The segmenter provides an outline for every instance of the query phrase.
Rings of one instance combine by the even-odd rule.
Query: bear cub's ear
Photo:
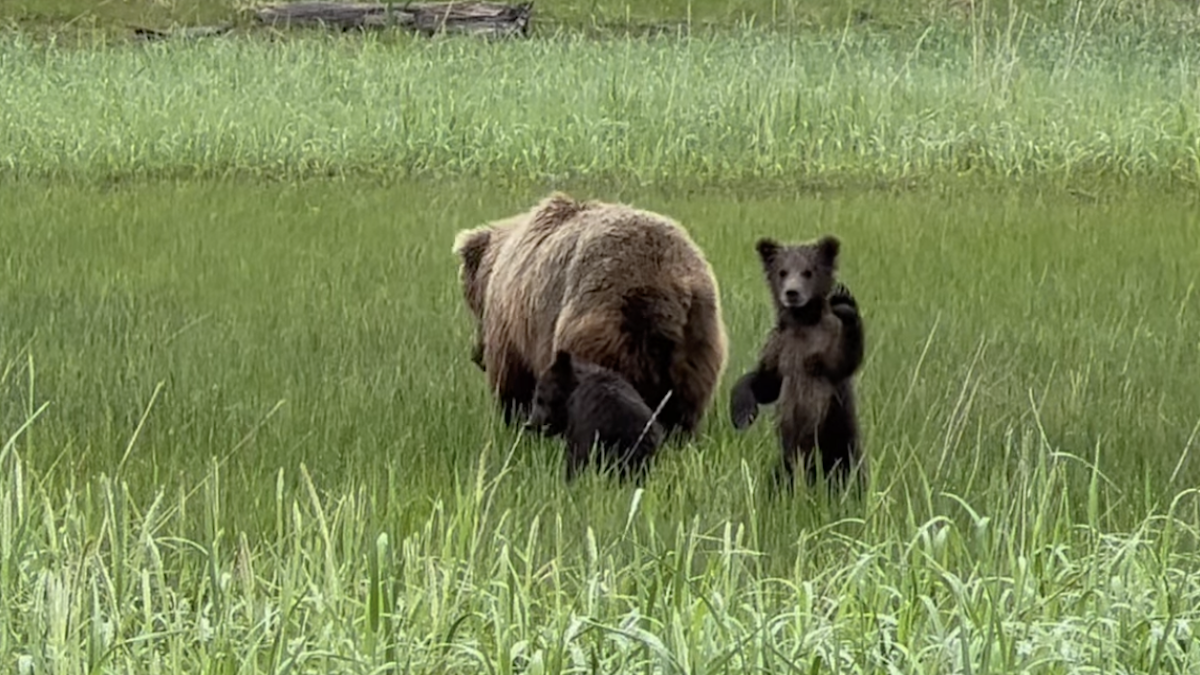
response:
[[[837,257],[840,250],[840,242],[838,238],[832,235],[826,235],[818,240],[817,244],[817,248],[823,260],[830,266],[835,266]]]
[[[761,238],[756,243],[755,248],[761,260],[764,264],[770,264],[773,259],[780,249],[780,244],[776,241],[770,238]]]
[[[562,384],[571,383],[574,379],[574,369],[573,358],[571,354],[564,350],[556,350],[555,359],[551,365],[550,372],[554,380]]]
[[[487,228],[461,231],[457,236],[454,243],[453,252],[461,258],[464,270],[468,278],[474,277],[490,244],[491,230]]]
[[[564,350],[556,350],[555,359],[553,363],[553,368],[557,370],[572,369],[572,357],[570,353]]]

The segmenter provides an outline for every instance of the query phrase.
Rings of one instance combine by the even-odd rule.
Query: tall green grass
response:
[[[1200,233],[1194,199],[1135,192],[1078,197],[1059,192],[872,194],[764,198],[642,189],[577,195],[627,199],[681,219],[709,255],[721,285],[732,347],[729,373],[697,443],[666,449],[642,491],[595,480],[564,485],[559,444],[504,429],[469,354],[470,334],[449,249],[455,230],[523,209],[541,195],[462,180],[443,184],[343,182],[255,185],[220,182],[91,187],[34,183],[0,185],[0,265],[0,659],[17,672],[783,672],[1194,672],[1198,667],[1197,444]],[[739,436],[727,424],[729,377],[749,366],[771,319],[751,243],[762,233],[795,240],[828,231],[844,241],[843,277],[861,300],[870,340],[859,389],[874,481],[864,500],[774,495],[766,483],[775,453],[771,414]]]
[[[50,49],[18,34],[0,41],[0,175],[80,180],[229,175],[286,178],[354,174],[441,179],[455,175],[545,185],[575,181],[667,184],[775,182],[790,184],[983,176],[1077,184],[1097,178],[1143,178],[1194,185],[1200,174],[1200,64],[1189,36],[1087,31],[1087,24],[1064,30],[1037,29],[1016,20],[961,30],[933,27],[921,33],[878,34],[867,30],[788,36],[749,31],[675,40],[587,40],[576,37],[492,44],[471,40],[403,40],[395,45],[364,37],[277,41],[239,39],[193,44],[126,45],[92,50]]]

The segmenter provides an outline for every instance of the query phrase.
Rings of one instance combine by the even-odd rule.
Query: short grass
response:
[[[1200,61],[1189,39],[1051,31],[1023,34],[1019,25],[974,33],[939,30],[888,36],[853,30],[835,35],[790,36],[750,31],[682,40],[586,40],[577,37],[497,44],[461,39],[388,43],[367,36],[267,42],[253,39],[73,50],[49,49],[23,36],[0,41],[0,175],[93,181],[135,178],[251,176],[288,179],[335,175],[441,178],[463,176],[549,186],[595,181],[666,184],[827,184],[938,180],[975,176],[1077,185],[1097,180],[1144,179],[1195,187],[1200,175]]]
[[[743,436],[727,425],[729,375],[699,442],[666,450],[643,491],[589,479],[565,486],[558,444],[505,430],[468,355],[470,334],[449,249],[455,231],[526,207],[542,194],[464,180],[439,184],[166,182],[104,187],[23,182],[1,185],[0,301],[0,659],[15,672],[343,672],[347,673],[770,672],[946,673],[1193,672],[1200,666],[1197,480],[1200,224],[1193,199],[1136,190],[1084,199],[1054,191],[869,193],[769,197],[713,192],[575,190],[580,197],[623,198],[681,219],[709,255],[720,281],[732,343],[730,376],[749,366],[770,319],[751,243],[761,233],[796,240],[832,230],[845,240],[844,278],[862,301],[870,353],[860,379],[863,423],[873,464],[873,485],[864,500],[774,496],[765,484],[774,454],[770,414]]]

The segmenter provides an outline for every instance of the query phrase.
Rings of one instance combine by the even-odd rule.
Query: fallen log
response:
[[[367,3],[314,1],[310,2],[290,2],[265,5],[254,10],[258,21],[273,26],[323,26],[338,27],[343,30],[392,27],[400,27],[431,35],[440,32],[452,32],[501,37],[516,35],[527,37],[533,2],[526,2],[514,5],[484,2]]]
[[[188,39],[194,39],[224,35],[230,32],[234,26],[228,24],[223,25],[187,27],[170,30],[161,30],[145,27],[132,27],[134,38],[138,40],[153,41],[175,38]]]

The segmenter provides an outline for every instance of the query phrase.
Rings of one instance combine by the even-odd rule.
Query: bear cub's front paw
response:
[[[731,399],[731,417],[733,425],[737,430],[742,430],[750,426],[755,420],[758,414],[758,403],[752,389],[748,386],[739,386],[734,388]]]
[[[837,282],[828,297],[831,308],[837,309],[839,306],[857,310],[858,306],[855,298],[848,288],[842,282]]]

